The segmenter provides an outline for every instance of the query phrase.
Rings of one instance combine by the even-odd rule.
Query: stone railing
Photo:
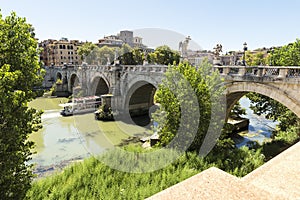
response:
[[[168,66],[160,65],[123,65],[121,66],[124,72],[142,72],[146,73],[148,72],[161,73],[165,73],[167,70]]]
[[[218,70],[219,71],[221,76],[232,77],[232,78],[237,77],[243,77],[247,80],[247,77],[257,77],[266,78],[283,79],[296,78],[300,78],[300,66],[289,66],[285,67],[277,66],[214,66],[214,70]]]
[[[162,65],[122,65],[118,66],[108,65],[84,65],[80,66],[72,66],[71,68],[69,65],[67,69],[74,69],[75,71],[85,69],[83,70],[100,71],[111,71],[119,68],[121,71],[126,72],[143,72],[147,73],[148,72],[161,73],[165,73],[167,70],[168,66]]]

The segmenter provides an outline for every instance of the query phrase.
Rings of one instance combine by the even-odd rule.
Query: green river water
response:
[[[35,150],[37,153],[33,155],[31,163],[35,163],[39,166],[44,166],[57,165],[62,162],[73,159],[80,159],[99,154],[107,149],[114,148],[114,146],[120,143],[124,139],[139,134],[146,134],[149,130],[139,126],[128,124],[118,121],[103,122],[95,120],[93,113],[64,117],[59,114],[60,110],[59,103],[67,102],[67,98],[40,98],[30,102],[30,106],[35,108],[44,110],[44,114],[42,116],[42,122],[43,128],[37,132],[32,133],[29,139],[35,142],[36,145]]]
[[[37,132],[31,134],[29,139],[35,142],[36,145],[35,150],[37,153],[33,155],[33,159],[29,162],[37,164],[37,166],[46,166],[59,165],[63,162],[73,160],[80,160],[87,157],[100,154],[107,149],[113,148],[125,139],[131,136],[140,135],[144,135],[145,136],[151,134],[151,131],[140,126],[129,124],[119,121],[114,121],[106,122],[95,120],[93,113],[64,117],[60,116],[60,111],[62,108],[58,105],[69,100],[65,98],[40,98],[30,102],[30,106],[35,108],[44,110],[44,114],[42,116],[42,122],[43,128]],[[239,147],[246,145],[250,141],[256,141],[260,143],[270,138],[277,123],[266,119],[262,116],[256,116],[249,107],[250,105],[250,100],[244,97],[240,101],[242,107],[246,108],[247,114],[243,117],[250,119],[249,130],[239,134],[242,136],[235,144]]]

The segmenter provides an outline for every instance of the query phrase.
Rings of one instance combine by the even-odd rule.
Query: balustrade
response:
[[[230,77],[240,76],[265,77],[276,78],[280,79],[285,78],[300,78],[300,67],[284,67],[278,66],[280,67],[270,66],[214,66],[214,69],[219,71],[220,75],[225,76],[232,76]]]

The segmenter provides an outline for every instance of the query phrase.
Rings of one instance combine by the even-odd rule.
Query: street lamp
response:
[[[248,48],[247,49],[247,44],[245,41],[243,45],[244,47],[243,48],[244,52],[243,57],[243,65],[246,66],[245,55],[246,52]]]

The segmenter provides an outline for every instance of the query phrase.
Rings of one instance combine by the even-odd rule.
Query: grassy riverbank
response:
[[[250,172],[254,169],[263,164],[263,158],[260,153],[249,150],[245,148],[234,150],[229,154],[226,153],[227,159],[223,159],[223,155],[215,156],[210,156],[206,158],[201,158],[195,153],[185,153],[172,163],[163,168],[153,172],[135,173],[122,172],[111,168],[100,161],[113,158],[114,162],[121,165],[127,162],[129,166],[133,161],[134,163],[138,157],[134,157],[131,160],[120,153],[112,151],[97,159],[93,157],[85,160],[81,163],[77,163],[67,168],[62,172],[34,182],[32,188],[27,194],[27,199],[33,199],[37,200],[41,199],[144,199],[160,191],[186,179],[204,170],[214,166],[236,175],[242,176]],[[152,150],[145,150],[135,145],[130,145],[124,148],[129,151],[148,152]],[[163,157],[158,160],[158,164],[168,157]]]

